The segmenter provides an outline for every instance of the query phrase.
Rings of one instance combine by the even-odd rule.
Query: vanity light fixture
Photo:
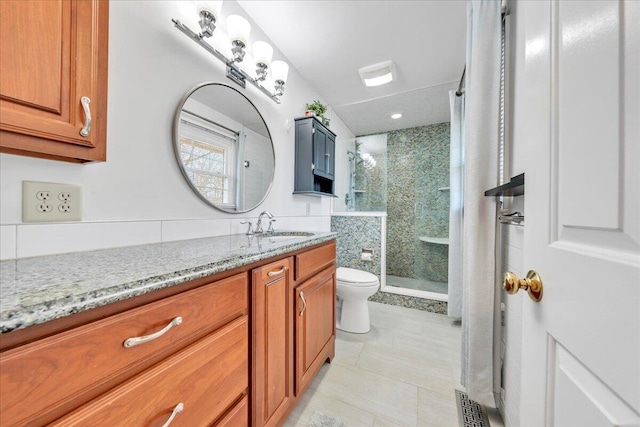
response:
[[[212,36],[216,26],[223,1],[219,0],[220,1],[197,1],[196,3],[197,11],[200,17],[199,24],[202,32],[198,36],[202,38],[205,37],[207,38]]]
[[[393,115],[392,113],[390,117],[393,119],[398,119],[402,117],[404,115],[401,113],[394,113]]]
[[[245,55],[245,48],[247,44],[251,28],[250,24],[246,19],[239,15],[230,15],[227,19],[227,27],[229,38],[232,44],[233,62],[242,62]]]
[[[260,81],[264,81],[266,78],[268,73],[268,69],[271,63],[272,58],[273,54],[273,48],[267,43],[263,41],[256,41],[253,45],[253,53],[254,59],[256,66],[256,80]]]
[[[228,58],[205,40],[211,37],[218,21],[222,1],[197,1],[196,5],[200,19],[199,24],[202,32],[198,34],[176,19],[172,19],[175,27],[215,57],[226,64],[228,77],[242,87],[246,87],[247,80],[276,103],[281,103],[279,98],[284,92],[284,86],[288,78],[289,65],[283,61],[271,61],[273,54],[273,49],[268,43],[260,41],[255,42],[253,46],[253,54],[256,65],[256,78],[250,75],[238,66],[245,56],[245,48],[248,44],[251,25],[246,19],[238,15],[230,15],[227,19],[227,32],[232,45],[233,58]],[[273,92],[261,84],[266,80],[270,69],[274,87]]]
[[[359,69],[359,74],[365,86],[369,87],[378,86],[389,83],[395,80],[396,73],[394,61],[386,61],[384,62],[365,67]]]
[[[271,69],[272,77],[275,83],[275,96],[282,96],[284,92],[284,85],[287,81],[289,66],[286,62],[277,60],[279,61],[273,61],[271,65]]]

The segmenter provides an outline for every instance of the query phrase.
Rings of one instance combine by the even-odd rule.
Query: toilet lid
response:
[[[337,269],[337,280],[341,282],[353,285],[365,285],[378,284],[378,280],[377,276],[371,273],[360,270],[349,268],[341,267]]]

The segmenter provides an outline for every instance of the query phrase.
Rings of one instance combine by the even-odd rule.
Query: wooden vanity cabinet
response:
[[[335,350],[335,240],[262,261],[227,272],[183,283],[183,290],[174,290],[140,302],[121,301],[110,305],[110,313],[79,323],[63,318],[64,327],[50,326],[49,333],[35,337],[25,330],[11,332],[22,336],[0,353],[0,426],[5,427],[29,425],[83,426],[92,425],[163,426],[181,402],[185,408],[173,418],[172,426],[269,427],[282,425],[324,362],[333,358]],[[155,337],[133,347],[124,345],[130,338]],[[180,316],[181,321],[169,327]]]
[[[293,257],[288,257],[253,270],[252,277],[252,330],[253,338],[252,361],[252,427],[273,426],[282,425],[324,363],[333,359],[335,351],[335,265],[336,247],[335,240],[306,250],[297,251]]]
[[[108,0],[83,0],[37,1],[2,0],[0,4],[0,54],[3,63],[0,75],[0,152],[75,162],[104,161],[106,156],[107,94],[109,7]],[[91,125],[88,135],[80,135],[87,118],[81,100],[84,96],[89,99]]]
[[[335,326],[335,268],[328,268],[295,288],[296,306],[296,339],[295,343],[296,359],[295,388],[297,396],[305,391],[325,361],[327,357],[333,357],[334,352]]]
[[[189,423],[183,425],[209,425],[224,413],[235,402],[248,393],[249,358],[248,349],[248,277],[245,272],[223,279],[213,281],[200,287],[23,345],[0,353],[0,424],[4,427],[29,425],[34,426],[47,425],[77,408],[59,425],[150,425],[168,418],[167,408],[176,400],[185,399],[186,410],[178,418],[191,420],[199,419],[201,424]],[[148,336],[163,329],[164,334],[132,347],[124,346],[129,338]],[[166,328],[178,316],[182,322]],[[120,421],[110,416],[127,416]]]
[[[336,288],[336,248],[335,241],[296,255],[296,286],[294,291],[296,308],[295,319],[295,355],[296,359],[295,378],[295,388],[296,396],[302,395],[324,363],[333,359],[335,352],[335,310]]]
[[[293,405],[294,392],[293,317],[293,259],[289,257],[253,270],[252,277],[252,311],[253,345],[252,354],[254,374],[252,380],[252,427],[277,426]]]

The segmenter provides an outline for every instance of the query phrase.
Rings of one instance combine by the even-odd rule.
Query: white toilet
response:
[[[336,274],[338,303],[336,307],[337,317],[336,328],[347,332],[358,333],[367,333],[370,329],[370,323],[369,312],[367,302],[368,297],[376,293],[379,287],[379,281],[377,276],[371,273],[355,269],[339,267]]]

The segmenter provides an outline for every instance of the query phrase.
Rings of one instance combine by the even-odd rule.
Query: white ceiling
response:
[[[465,61],[466,25],[466,1],[460,0],[387,0],[375,1],[353,0],[342,1],[328,0],[264,1],[238,0],[241,6],[261,28],[288,60],[319,93],[323,99],[356,135],[362,135],[449,121],[448,90],[457,86]],[[361,81],[357,69],[388,60],[395,61],[398,81],[378,87],[366,88]],[[388,116],[395,112],[404,113],[403,119],[394,120]]]

